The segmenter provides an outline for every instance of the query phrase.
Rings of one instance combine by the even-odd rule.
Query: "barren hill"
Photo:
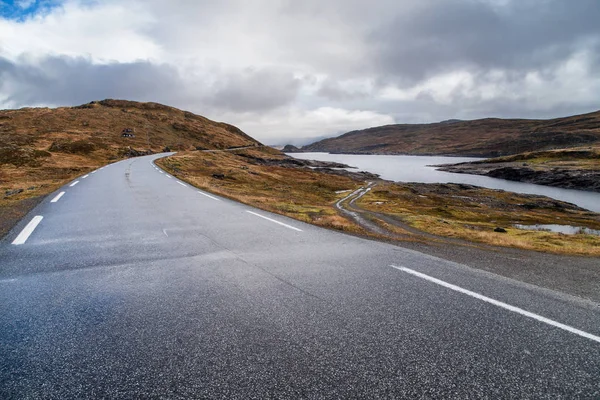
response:
[[[400,154],[473,156],[488,157],[514,154],[522,152],[600,144],[600,111],[587,114],[548,120],[507,119],[490,118],[470,121],[450,121],[428,124],[400,124],[383,126],[349,132],[338,137],[322,140],[302,147],[302,151],[366,154]]]
[[[143,103],[120,100],[104,100],[74,107],[48,108],[28,108],[0,111],[0,143],[2,153],[0,163],[7,163],[6,151],[17,152],[19,161],[13,160],[20,164],[35,164],[46,156],[51,157],[60,153],[98,155],[118,157],[122,149],[131,147],[138,149],[160,151],[166,146],[178,150],[187,150],[195,148],[218,149],[241,146],[259,145],[259,143],[232,125],[215,122],[198,115],[155,103]],[[51,154],[34,154],[33,150],[47,151]]]
[[[26,108],[0,111],[0,235],[44,196],[72,179],[113,160],[147,153],[174,150],[227,149],[248,146],[258,146],[262,144],[232,125],[216,122],[192,113],[155,103],[143,103],[120,100],[103,100],[74,107],[48,108]]]

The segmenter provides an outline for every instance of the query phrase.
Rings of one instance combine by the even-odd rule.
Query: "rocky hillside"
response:
[[[260,146],[260,143],[232,125],[216,122],[195,114],[159,104],[116,100],[103,100],[75,107],[47,108],[28,108],[0,111],[0,236],[41,198],[75,177],[109,162],[122,158],[168,150],[226,149],[249,146]]]
[[[302,151],[366,154],[400,154],[493,157],[524,152],[600,144],[600,111],[587,114],[548,120],[505,119],[490,118],[470,121],[452,120],[430,124],[406,124],[390,125],[349,132],[338,137],[322,140],[302,147]]]

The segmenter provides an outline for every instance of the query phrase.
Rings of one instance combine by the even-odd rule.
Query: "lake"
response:
[[[456,163],[480,160],[479,158],[428,156],[371,155],[331,154],[327,153],[292,153],[288,155],[296,158],[338,162],[355,167],[359,170],[366,171],[380,175],[384,179],[401,182],[442,183],[461,183],[520,193],[544,195],[559,200],[566,201],[596,212],[600,212],[600,193],[558,188],[540,185],[511,181],[484,176],[452,173],[437,170],[429,165]]]

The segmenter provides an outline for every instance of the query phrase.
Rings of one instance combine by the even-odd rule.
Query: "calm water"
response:
[[[600,236],[600,230],[596,230],[583,227],[579,227],[568,225],[548,224],[526,225],[516,224],[515,227],[519,229],[534,230],[546,231],[557,232],[565,234],[587,234]]]
[[[384,179],[405,182],[440,183],[461,183],[475,185],[495,189],[500,189],[519,193],[544,195],[559,200],[569,202],[593,211],[600,212],[600,193],[581,191],[510,181],[483,176],[451,173],[438,171],[430,165],[481,160],[479,158],[422,156],[363,155],[332,154],[326,153],[294,153],[288,155],[301,159],[308,159],[340,162],[362,170],[378,174]]]

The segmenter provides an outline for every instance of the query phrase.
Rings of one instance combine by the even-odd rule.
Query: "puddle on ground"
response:
[[[561,233],[566,234],[589,234],[596,235],[600,236],[600,230],[596,230],[588,228],[582,227],[578,227],[569,225],[549,224],[527,225],[517,224],[513,226],[519,229],[546,231]]]

